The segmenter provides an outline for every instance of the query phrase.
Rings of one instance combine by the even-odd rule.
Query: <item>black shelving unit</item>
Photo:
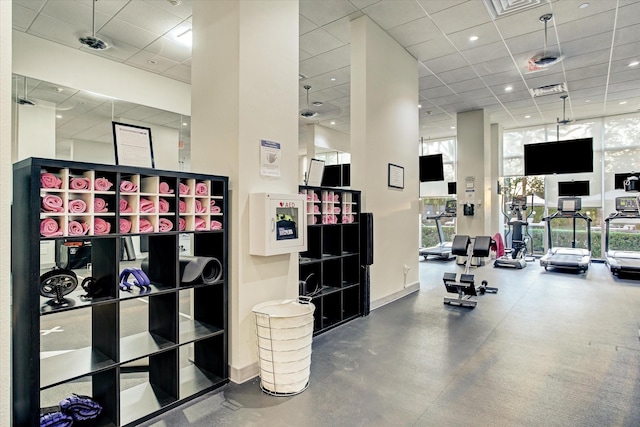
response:
[[[361,259],[359,218],[361,202],[361,191],[320,187],[300,186],[299,191],[307,197],[306,207],[308,230],[308,250],[300,254],[299,271],[299,280],[304,280],[312,274],[315,280],[309,280],[311,286],[307,290],[312,296],[312,302],[316,305],[314,335],[319,334],[363,315],[363,284],[361,280]]]
[[[228,383],[227,351],[228,251],[228,177],[109,165],[31,158],[14,165],[12,228],[12,276],[13,426],[38,426],[41,408],[55,405],[73,392],[90,395],[104,407],[100,417],[90,424],[96,426],[121,426],[134,425]],[[40,295],[40,275],[47,271],[41,262],[41,241],[62,240],[63,245],[91,241],[91,263],[76,272],[79,282],[90,275],[100,284],[100,290],[90,299],[80,285],[58,302]],[[130,292],[119,288],[119,274],[126,267],[140,267],[141,261],[121,261],[123,237],[148,235],[148,275],[152,285],[144,289],[134,286]],[[217,258],[222,267],[220,280],[181,283],[179,236],[183,233],[191,234],[194,256]],[[62,212],[42,212],[41,207],[47,195],[62,202]],[[41,176],[45,173],[60,180],[60,188],[42,188]],[[58,235],[43,234],[40,227],[44,220],[58,227]],[[89,188],[78,188],[70,183],[76,178],[85,178]],[[82,200],[87,207],[82,212],[71,212],[76,200]],[[124,179],[134,185],[127,191],[120,184]],[[74,223],[82,224],[80,235],[74,233]],[[65,329],[65,340],[60,340],[55,332]],[[103,178],[113,185],[105,189]],[[97,198],[107,203],[103,210]]]

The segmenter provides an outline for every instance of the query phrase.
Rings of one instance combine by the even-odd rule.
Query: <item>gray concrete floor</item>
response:
[[[490,285],[499,287],[499,293],[480,296],[476,309],[447,306],[442,303],[446,293],[441,278],[444,271],[462,271],[454,262],[419,261],[421,286],[420,291],[373,311],[368,317],[360,318],[314,339],[310,382],[307,391],[292,397],[272,397],[262,392],[257,379],[239,385],[231,383],[221,390],[203,396],[147,422],[144,426],[561,426],[640,426],[640,281],[614,278],[603,264],[593,264],[585,275],[544,270],[535,262],[523,270],[498,269],[488,266],[475,269],[476,280],[487,279]]]

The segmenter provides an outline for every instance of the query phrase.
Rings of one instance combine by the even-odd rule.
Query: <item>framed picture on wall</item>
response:
[[[115,152],[115,161],[116,165],[136,166],[150,168],[155,168],[152,143],[151,128],[116,122],[112,122],[113,136]]]
[[[388,186],[393,188],[404,189],[404,168],[400,166],[394,164],[388,163]]]

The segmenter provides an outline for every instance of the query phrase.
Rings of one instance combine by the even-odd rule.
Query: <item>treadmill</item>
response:
[[[562,197],[558,199],[558,211],[550,216],[543,218],[547,225],[549,249],[547,253],[540,259],[540,265],[547,270],[551,267],[566,270],[576,270],[582,273],[587,272],[591,259],[591,218],[580,213],[581,207],[581,199],[577,197]],[[571,248],[557,247],[552,247],[552,234],[551,232],[553,219],[567,218],[572,220],[573,235]],[[576,248],[576,219],[585,220],[587,231],[587,249],[580,248]]]
[[[640,274],[640,252],[619,250],[609,250],[610,234],[610,225],[611,221],[617,220],[634,219],[632,220],[640,219],[638,200],[635,196],[624,196],[622,197],[616,197],[616,211],[608,216],[605,220],[606,225],[605,238],[606,263],[614,276],[629,273]]]
[[[436,225],[439,241],[437,245],[431,247],[421,248],[419,251],[419,255],[424,257],[427,261],[430,255],[442,260],[450,260],[455,258],[452,254],[452,242],[445,242],[444,233],[442,227],[442,218],[455,218],[456,216],[457,205],[456,200],[452,199],[446,201],[444,212],[437,215],[433,215],[427,216],[427,219],[434,220]]]

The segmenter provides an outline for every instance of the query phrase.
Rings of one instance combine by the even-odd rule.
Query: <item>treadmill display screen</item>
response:
[[[452,213],[455,215],[457,211],[457,205],[456,200],[447,200],[446,203],[445,208],[445,212],[450,214]]]
[[[616,210],[620,212],[638,212],[638,202],[636,197],[616,197]]]
[[[558,198],[558,210],[564,212],[576,212],[581,210],[581,198]]]

